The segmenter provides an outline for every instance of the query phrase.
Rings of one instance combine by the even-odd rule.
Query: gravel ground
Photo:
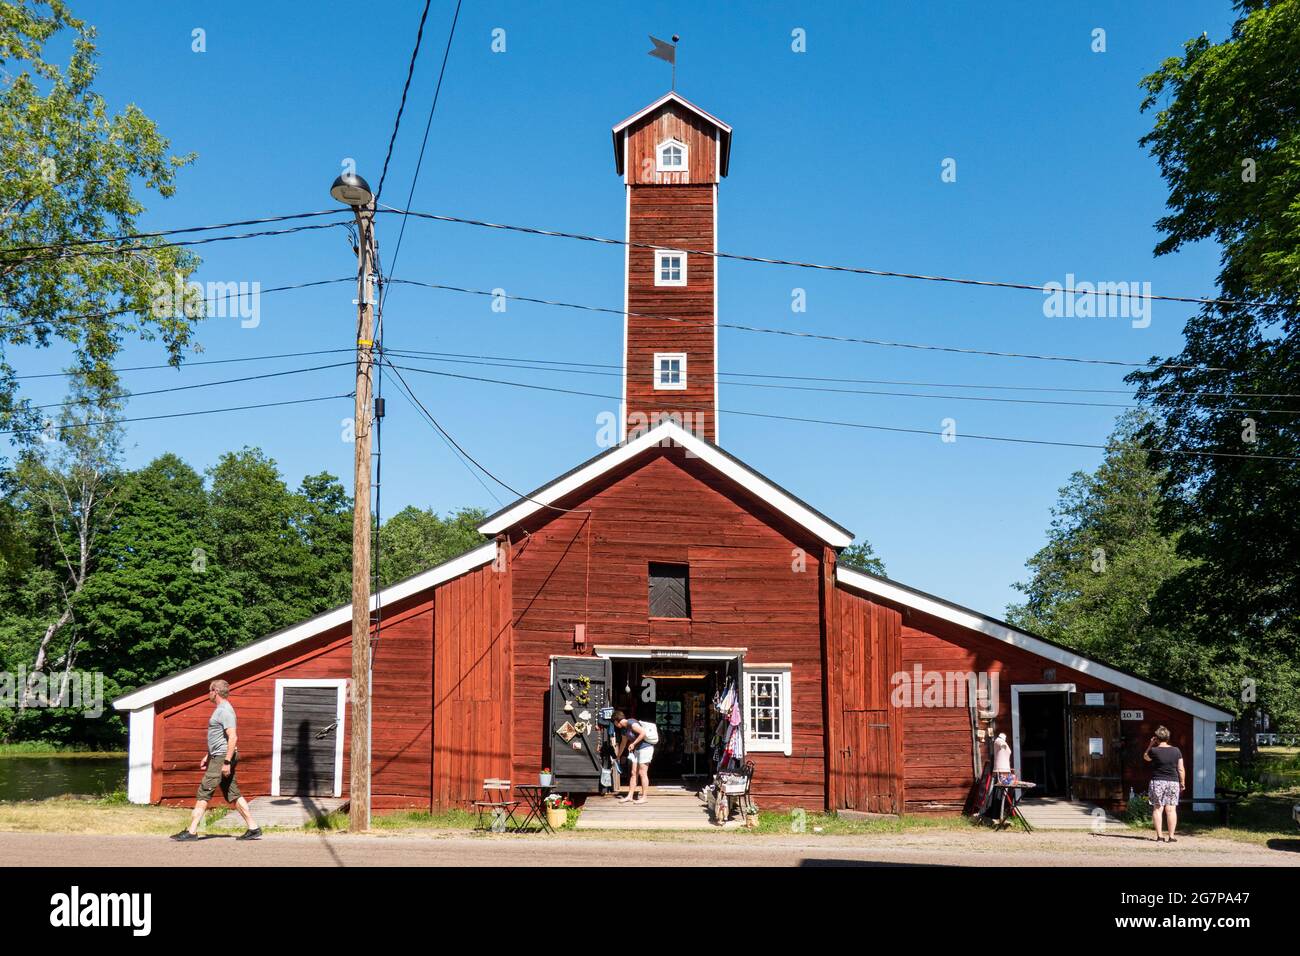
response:
[[[407,832],[356,836],[344,833],[270,833],[259,842],[237,842],[228,834],[209,836],[197,843],[179,844],[157,835],[111,835],[0,833],[0,866],[266,866],[289,865],[330,866],[586,866],[604,859],[625,858],[633,841],[640,864],[660,866],[816,866],[820,865],[1061,866],[1300,866],[1300,839],[1276,840],[1269,847],[1208,838],[1181,838],[1177,844],[1158,844],[1138,833],[1099,834],[1067,832],[1029,834],[973,830],[910,834],[836,836],[724,834],[628,834],[565,832],[556,836]]]

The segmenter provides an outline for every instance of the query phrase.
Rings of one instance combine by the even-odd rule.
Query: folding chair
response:
[[[491,829],[498,832],[503,831],[512,825],[517,827],[518,823],[513,811],[520,805],[520,801],[508,799],[511,792],[511,781],[497,778],[486,778],[483,783],[484,799],[472,803],[478,814],[478,829]],[[484,826],[484,817],[487,813],[492,816],[491,826]],[[502,821],[499,830],[497,824],[498,820]]]

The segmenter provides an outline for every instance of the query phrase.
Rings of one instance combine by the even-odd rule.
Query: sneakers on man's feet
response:
[[[262,838],[262,831],[260,827],[247,830],[235,839],[240,840],[256,840]]]
[[[195,841],[199,839],[197,835],[185,829],[175,834],[171,835],[170,839],[181,842]]]

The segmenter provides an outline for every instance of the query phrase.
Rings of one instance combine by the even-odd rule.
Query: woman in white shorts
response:
[[[620,753],[627,752],[631,768],[627,794],[618,798],[622,802],[630,802],[640,805],[647,801],[649,781],[648,776],[649,766],[653,758],[654,748],[646,739],[646,734],[640,723],[633,718],[629,718],[621,711],[615,711],[612,718],[615,727],[624,733],[623,740],[620,746]],[[636,793],[638,782],[641,788],[641,797],[637,798]]]

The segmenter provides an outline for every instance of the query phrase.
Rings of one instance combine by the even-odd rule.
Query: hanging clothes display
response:
[[[715,697],[714,708],[720,716],[713,738],[713,757],[717,772],[726,772],[743,764],[745,752],[742,714],[739,697],[735,685],[729,681],[723,692]]]

